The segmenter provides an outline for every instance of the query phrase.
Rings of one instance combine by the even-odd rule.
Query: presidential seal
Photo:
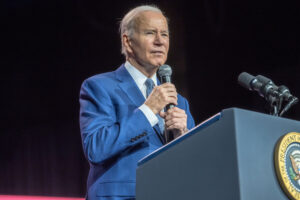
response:
[[[300,200],[300,133],[292,132],[285,135],[281,138],[277,144],[275,151],[275,167],[277,176],[280,184],[282,188],[289,197],[293,200]]]

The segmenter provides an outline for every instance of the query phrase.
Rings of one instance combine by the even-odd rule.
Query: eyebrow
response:
[[[157,32],[157,30],[155,29],[148,28],[143,30],[145,32],[146,31],[150,31]],[[163,30],[159,32],[164,33],[168,33],[169,35],[169,31],[167,30]]]

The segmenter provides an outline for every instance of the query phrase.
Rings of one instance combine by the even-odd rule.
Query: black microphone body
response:
[[[166,83],[171,83],[171,79],[172,71],[171,67],[168,65],[163,65],[159,67],[158,72],[157,72],[160,79],[161,84]],[[165,140],[167,143],[171,141],[176,138],[175,134],[178,132],[175,130],[167,130],[169,131],[164,131]],[[175,106],[176,105],[170,104],[166,105],[166,106],[164,110],[166,111],[171,108]]]
[[[282,95],[284,99],[284,100],[289,101],[293,99],[294,97],[290,92],[288,88],[286,86],[282,85],[278,87],[278,90]]]
[[[262,87],[262,83],[261,82],[257,80],[257,78],[246,72],[244,72],[240,74],[238,78],[238,83],[245,88],[250,90],[254,90],[258,92],[259,92],[261,87]]]
[[[277,95],[278,95],[277,89],[278,89],[276,85],[269,79],[263,76],[259,75],[256,77],[255,77],[250,74],[246,72],[244,72],[239,75],[238,80],[239,84],[244,87],[250,90],[253,90],[258,92],[260,96],[261,96],[269,100],[271,98]]]
[[[257,79],[263,83],[263,84],[268,85],[266,84],[271,85],[273,94],[283,98],[283,100],[290,101],[294,98],[296,98],[290,92],[288,88],[284,85],[279,86],[275,85],[273,81],[270,79],[266,77],[261,75],[256,75]]]
[[[168,65],[163,65],[159,67],[158,71],[158,75],[160,79],[161,84],[166,83],[171,83],[171,79],[172,71],[171,67]],[[174,104],[168,104],[167,106],[166,104],[165,111],[166,111],[175,106]]]
[[[264,76],[260,75],[258,75],[255,77],[245,72],[243,72],[239,75],[238,80],[239,84],[244,87],[250,90],[254,90],[256,91],[269,102],[272,110],[273,115],[278,116],[282,116],[289,108],[299,102],[298,98],[292,95],[287,87],[283,85],[279,86],[275,85],[272,80]],[[287,103],[280,113],[278,112],[281,110],[283,101],[286,101]]]

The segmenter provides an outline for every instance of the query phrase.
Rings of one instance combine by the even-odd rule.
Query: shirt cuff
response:
[[[152,127],[157,124],[159,120],[158,119],[157,117],[153,112],[147,105],[144,104],[139,107],[139,108],[144,114],[148,120]]]

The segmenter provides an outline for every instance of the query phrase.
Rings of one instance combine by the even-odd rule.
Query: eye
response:
[[[145,34],[147,35],[151,35],[155,33],[152,31],[146,31]]]

